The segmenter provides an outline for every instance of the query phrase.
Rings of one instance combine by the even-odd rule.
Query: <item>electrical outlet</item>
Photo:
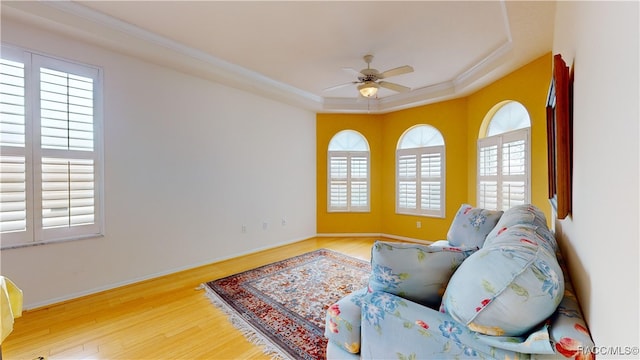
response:
[[[241,231],[242,233],[246,233],[247,231],[247,226],[243,224],[241,227]]]
[[[269,226],[268,221],[267,223],[266,221],[262,223],[262,228],[263,230],[267,230],[268,228],[268,224]]]
[[[284,216],[281,220],[281,224],[282,226],[286,226],[287,225],[287,221],[285,217]]]
[[[420,229],[421,227],[421,221],[417,221],[416,224],[416,228]]]

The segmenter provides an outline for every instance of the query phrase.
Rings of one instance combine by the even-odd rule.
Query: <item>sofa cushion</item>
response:
[[[539,246],[536,238],[520,232],[505,231],[467,259],[451,278],[443,298],[443,309],[455,319],[464,324],[470,329],[487,335],[508,336],[519,336],[525,334],[552,314],[562,299],[564,291],[563,273],[553,252],[548,251],[545,246]]]
[[[449,243],[453,246],[473,246],[482,247],[486,237],[496,225],[504,211],[496,211],[472,207],[471,205],[463,204],[459,209],[449,229],[447,236]]]
[[[372,273],[369,283],[370,290],[388,292],[436,309],[439,305],[447,283],[449,279],[458,266],[469,256],[479,248],[475,247],[454,247],[432,246],[417,244],[377,241],[372,248],[371,262],[372,266]]]
[[[530,224],[518,224],[502,229],[501,235],[487,240],[484,245],[486,247],[500,247],[504,245],[507,246],[514,243],[516,241],[520,244],[526,244],[538,246],[541,246],[550,253],[555,254],[556,250],[556,245],[555,241],[551,241],[548,237],[541,235],[545,233],[546,226],[544,228]]]
[[[547,223],[545,215],[536,207],[530,204],[524,204],[515,206],[507,210],[501,217],[493,229],[487,234],[485,241],[490,241],[507,228],[515,225],[522,224],[531,225],[545,229],[548,231]],[[548,234],[544,232],[543,236],[548,236]]]

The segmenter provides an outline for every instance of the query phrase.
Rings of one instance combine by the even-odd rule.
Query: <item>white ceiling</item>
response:
[[[326,1],[96,1],[22,2],[2,1],[2,16],[14,17],[119,51],[202,77],[318,112],[386,112],[466,95],[543,55],[552,49],[555,2],[541,1],[412,1],[408,2],[358,1],[348,2]],[[412,88],[410,92],[401,94],[382,88],[376,100],[360,98],[355,85],[331,91],[322,89],[357,80],[345,68],[362,69],[367,67],[362,57],[367,54],[374,55],[372,67],[382,71],[405,65],[413,66],[414,72],[385,79]]]

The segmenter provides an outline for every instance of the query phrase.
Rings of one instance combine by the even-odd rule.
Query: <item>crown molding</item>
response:
[[[34,2],[2,2],[3,15],[34,23],[48,29],[56,30],[83,40],[92,43],[155,63],[198,76],[232,87],[314,112],[375,113],[385,113],[432,103],[462,96],[484,85],[483,80],[508,57],[512,49],[512,38],[505,3],[501,2],[506,34],[506,40],[487,55],[451,80],[378,99],[322,97],[272,79],[262,74],[225,61],[214,56],[109,16],[72,1],[38,1]]]

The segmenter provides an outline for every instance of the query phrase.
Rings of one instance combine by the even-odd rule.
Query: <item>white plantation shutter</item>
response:
[[[445,205],[444,172],[445,161],[444,156],[444,140],[440,132],[434,127],[427,125],[419,125],[407,130],[400,139],[396,153],[396,213],[443,217]]]
[[[330,209],[337,210],[348,210],[348,200],[347,191],[348,181],[347,172],[348,156],[344,155],[332,154],[334,155],[330,155],[329,163],[330,181],[330,192],[329,197],[330,205]]]
[[[95,215],[95,204],[94,167],[93,160],[76,160],[49,158],[43,158],[42,163],[42,228],[46,229],[93,224]]]
[[[3,59],[0,60],[0,144],[6,151],[5,147],[25,148],[25,118],[26,114],[25,99],[25,80],[24,65],[19,62]]]
[[[502,209],[508,209],[514,206],[524,204],[528,202],[527,189],[527,171],[526,148],[524,139],[516,139],[511,141],[503,139],[510,142],[504,142],[502,145],[502,152],[503,158],[502,165],[503,169],[502,174]]]
[[[495,112],[488,121],[485,137],[478,140],[477,198],[478,206],[487,209],[506,210],[514,206],[530,202],[530,117],[525,107],[517,101],[505,101],[498,104],[491,110]]]
[[[4,234],[21,231],[26,231],[27,222],[26,205],[26,169],[24,156],[8,156],[2,155],[0,158],[0,169],[1,173],[0,178],[0,232]]]
[[[368,210],[368,198],[369,158],[368,154],[364,154],[358,155],[356,152],[350,155],[350,171],[351,191],[350,195],[351,205],[350,203],[351,209],[357,209]]]
[[[398,157],[397,161],[398,171],[397,177],[398,181],[398,188],[397,192],[398,204],[398,209],[405,209],[406,211],[417,210],[418,189],[417,166],[417,154],[404,152],[402,153],[398,153]]]
[[[478,140],[478,206],[483,208],[499,210],[506,210],[514,206],[530,202],[529,170],[530,166],[529,153],[529,127],[507,133],[493,136]]]
[[[367,212],[371,209],[369,199],[370,195],[370,159],[368,143],[362,134],[353,130],[343,130],[334,135],[329,144],[328,151],[328,202],[327,207],[329,212]]]
[[[437,211],[441,208],[442,188],[442,184],[441,180],[443,171],[442,152],[438,151],[439,152],[421,154],[421,191],[420,195],[421,203],[421,209],[428,211]]]
[[[3,152],[0,158],[1,199],[0,228],[3,239],[2,246],[24,243],[40,243],[55,240],[96,236],[102,233],[101,214],[101,196],[102,180],[101,169],[102,153],[99,138],[101,101],[98,93],[101,81],[101,73],[99,69],[22,51],[23,59],[15,64],[8,60],[4,46],[0,84],[2,96],[0,143]],[[17,72],[22,69],[22,86],[20,90]],[[13,242],[17,234],[23,239]]]
[[[35,199],[35,208],[40,216],[36,218],[36,237],[46,240],[96,235],[101,232],[100,223],[96,221],[99,211],[99,193],[95,182],[98,175],[96,164],[100,162],[100,153],[97,149],[94,139],[97,127],[96,108],[99,104],[95,101],[96,83],[99,79],[99,70],[44,57],[34,57],[34,66],[36,70],[39,87],[39,112],[36,112],[34,136],[40,140],[40,146],[33,154],[39,165],[35,177],[36,190]]]
[[[41,145],[43,149],[51,149],[93,151],[94,116],[93,79],[44,68],[40,68],[40,116]]]
[[[26,81],[24,61],[22,52],[3,48],[2,59],[0,59],[0,232],[3,245],[9,245],[18,244],[29,240],[33,237],[27,226],[31,219],[27,210],[27,188],[31,181],[29,181],[30,172],[26,165],[29,154],[26,147],[27,131],[25,124],[27,113],[27,108],[25,103],[26,91]]]
[[[397,212],[407,214],[418,214],[436,216],[442,216],[443,212],[444,178],[444,146],[433,146],[423,148],[403,149],[397,150]]]
[[[368,152],[343,152],[329,151],[329,211],[369,211],[369,156]]]
[[[483,139],[478,142],[478,152],[479,156],[478,163],[478,207],[488,209],[498,209],[498,142],[498,138],[493,137]]]

